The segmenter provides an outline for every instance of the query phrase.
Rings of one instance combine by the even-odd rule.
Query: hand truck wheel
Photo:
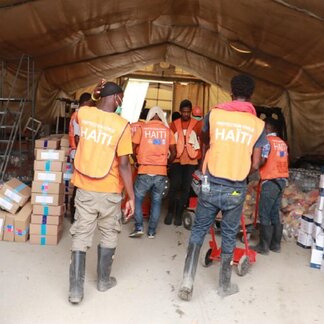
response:
[[[184,212],[182,216],[183,220],[183,225],[185,229],[190,230],[191,230],[193,222],[195,216],[194,212],[187,210],[185,211]]]
[[[240,258],[238,265],[237,266],[237,273],[239,276],[243,276],[247,274],[250,267],[250,264],[248,256],[244,255]]]
[[[204,256],[202,260],[202,264],[204,267],[208,267],[212,264],[213,260],[210,259],[211,253],[212,253],[212,249],[208,249],[208,251],[206,253],[205,258]]]

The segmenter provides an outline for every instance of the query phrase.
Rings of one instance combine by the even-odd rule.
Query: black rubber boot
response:
[[[181,226],[182,224],[182,217],[184,209],[184,206],[180,206],[179,203],[176,206],[176,215],[174,221],[174,225],[177,226]]]
[[[70,270],[69,277],[70,277],[69,300],[70,303],[74,304],[78,304],[82,301],[84,293],[84,288],[85,268],[86,252],[78,251],[72,251],[71,257]]]
[[[173,213],[168,211],[168,212],[164,220],[164,224],[166,225],[170,225],[172,224],[173,214]]]
[[[97,274],[97,289],[102,292],[103,292],[113,287],[117,284],[117,282],[115,278],[110,276],[113,260],[114,254],[116,249],[114,248],[104,248],[99,245],[98,246],[98,253]]]
[[[283,229],[283,225],[281,223],[277,223],[279,224],[272,225],[273,229],[272,237],[270,245],[270,250],[274,252],[280,253],[281,249],[281,242]]]
[[[196,244],[192,243],[189,243],[187,254],[185,262],[183,277],[182,283],[178,293],[179,298],[185,301],[189,301],[191,299],[193,290],[193,285],[197,267],[201,245]]]
[[[231,254],[221,254],[221,263],[219,279],[219,287],[217,292],[221,297],[225,297],[239,292],[239,289],[237,284],[231,283],[232,265],[232,259],[233,255]]]
[[[260,254],[266,255],[269,253],[269,249],[272,237],[272,234],[273,230],[272,225],[262,225],[261,223],[260,228],[259,243],[255,246],[249,247],[253,250]]]

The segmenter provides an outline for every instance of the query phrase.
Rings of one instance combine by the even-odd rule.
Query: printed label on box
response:
[[[50,152],[41,152],[41,159],[44,160],[59,160],[59,153],[57,152],[52,152],[48,151]]]
[[[2,218],[0,218],[0,232],[3,227],[4,223],[4,219]]]
[[[9,210],[13,207],[13,204],[11,203],[7,200],[0,197],[0,205]]]
[[[35,202],[38,203],[53,203],[54,200],[53,197],[49,196],[36,196]]]
[[[18,203],[21,201],[21,196],[20,196],[16,193],[13,191],[9,189],[6,189],[5,193],[5,197],[6,196],[10,198],[14,201]]]
[[[54,173],[38,173],[38,177],[37,180],[50,181],[55,181],[56,177],[56,174]]]

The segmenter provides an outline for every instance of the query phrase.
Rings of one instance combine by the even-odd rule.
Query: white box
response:
[[[312,247],[311,256],[310,267],[313,268],[317,269],[321,269],[321,267],[323,256],[323,250],[319,250],[314,246]]]
[[[312,234],[313,228],[313,218],[314,216],[310,214],[306,214],[302,216],[301,220],[301,224],[300,229],[304,232],[308,234]]]
[[[299,230],[298,235],[297,241],[297,245],[307,249],[310,249],[312,245],[313,242],[312,235],[306,233],[301,230]]]
[[[316,241],[318,235],[323,232],[322,227],[321,229],[321,224],[315,223],[314,224],[312,234],[312,238]]]
[[[322,230],[316,237],[316,248],[322,250],[323,252],[324,248],[324,233]]]
[[[320,182],[319,186],[320,190],[322,188],[324,188],[324,175],[323,173],[320,177]]]
[[[324,211],[324,196],[319,196],[317,199],[317,208],[320,210]]]
[[[314,218],[314,222],[320,224],[323,222],[324,216],[323,218],[324,214],[324,210],[319,210],[317,207],[315,210]]]

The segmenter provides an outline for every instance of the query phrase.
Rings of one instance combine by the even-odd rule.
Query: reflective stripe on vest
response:
[[[177,141],[176,146],[177,154],[176,158],[180,158],[183,153],[185,148],[186,148],[188,155],[191,159],[196,159],[199,153],[199,150],[194,149],[192,144],[189,144],[189,140],[191,132],[198,122],[198,121],[192,118],[191,117],[190,122],[186,131],[186,136],[184,137],[181,118],[180,118],[176,120],[175,119],[174,124],[176,128],[177,136]]]
[[[254,146],[264,128],[264,122],[260,119],[249,113],[235,112],[231,112],[219,109],[212,109],[209,117],[210,133],[210,148],[207,157],[207,166],[209,171],[213,176],[234,181],[242,181],[246,179],[251,167],[251,158]]]
[[[77,148],[74,136],[74,127],[73,122],[75,121],[77,114],[77,112],[74,112],[71,116],[69,126],[69,143],[71,150],[73,150]]]
[[[167,165],[168,153],[169,149],[170,137],[170,129],[165,126],[161,121],[153,121],[146,122],[141,125],[141,140],[139,146],[137,160],[140,165],[158,165],[163,166]]]
[[[260,169],[260,177],[262,180],[266,180],[280,178],[288,178],[289,174],[288,167],[288,152],[286,143],[280,138],[276,136],[266,136],[270,144],[270,152],[266,162]]]
[[[82,107],[78,112],[77,120],[80,127],[80,138],[74,162],[75,167],[78,172],[91,178],[103,178],[108,174],[116,156],[116,149],[119,141],[128,123],[126,120],[114,113],[108,113],[93,107]]]

